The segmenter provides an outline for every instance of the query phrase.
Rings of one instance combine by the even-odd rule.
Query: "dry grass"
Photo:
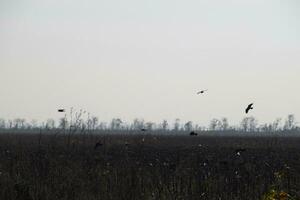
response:
[[[13,199],[38,200],[71,199],[69,200],[120,199],[138,200],[147,199],[189,199],[255,200],[261,199],[270,191],[276,190],[283,191],[288,194],[290,199],[299,199],[300,185],[300,138],[242,137],[207,137],[143,135],[110,135],[106,134],[96,135],[73,135],[68,143],[68,136],[51,134],[0,134],[0,199],[8,200]],[[95,149],[96,142],[103,144]],[[238,154],[237,149],[246,149]]]

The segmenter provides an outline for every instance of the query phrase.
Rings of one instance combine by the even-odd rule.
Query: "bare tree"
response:
[[[26,120],[22,118],[21,120],[20,118],[20,121],[21,129],[25,129],[26,121]]]
[[[38,121],[34,119],[32,121],[31,119],[30,125],[31,123],[31,128],[36,129],[34,128],[38,128]]]
[[[168,124],[167,120],[163,120],[162,124],[162,128],[164,131],[168,129]]]
[[[17,129],[20,127],[20,119],[14,119],[13,122],[13,126],[16,130]]]
[[[180,120],[178,117],[176,120],[175,118],[174,129],[175,131],[179,131],[180,127]]]
[[[4,119],[0,118],[0,129],[2,129],[6,128],[6,121]]]
[[[47,119],[46,123],[46,127],[47,129],[51,129],[55,128],[55,121],[52,119]]]
[[[184,128],[185,131],[191,131],[193,127],[192,122],[193,121],[187,121],[189,122],[185,123]]]
[[[296,128],[296,123],[295,116],[292,114],[288,115],[288,116],[285,122],[284,129],[287,130],[292,130]]]
[[[135,130],[139,130],[143,128],[144,128],[144,119],[136,119],[138,118],[134,119],[132,126],[133,129]]]
[[[281,118],[277,118],[272,124],[272,131],[278,131],[279,129],[280,124],[282,119]]]
[[[241,125],[242,129],[246,132],[253,131],[255,131],[257,127],[257,120],[253,117],[246,117],[242,120]]]
[[[206,129],[206,128],[198,124],[194,125],[194,130],[199,131],[207,130]]]
[[[123,123],[121,119],[117,118],[113,118],[115,119],[112,119],[111,124],[111,129],[114,130],[120,130],[121,128],[121,124]]]
[[[221,128],[223,131],[228,129],[229,126],[228,119],[224,117],[224,118],[221,119]]]
[[[68,122],[66,118],[64,117],[65,118],[60,118],[59,121],[59,128],[66,129],[68,126]]]
[[[271,124],[270,124],[264,123],[266,124],[260,125],[259,130],[263,132],[269,132],[273,129],[272,128]]]
[[[258,122],[257,121],[254,117],[250,117],[249,124],[250,131],[255,131],[257,127]]]
[[[93,116],[91,119],[91,126],[93,130],[95,130],[97,126],[99,121],[98,117]]]
[[[8,125],[10,130],[11,129],[13,128],[13,123],[14,125],[13,120],[8,120]]]
[[[211,120],[209,127],[209,129],[213,131],[220,130],[221,128],[222,123],[221,122],[220,120],[214,118],[214,119]]]
[[[151,122],[147,122],[145,125],[147,130],[153,130],[155,123]]]
[[[107,124],[104,122],[100,122],[98,126],[97,125],[97,129],[104,130],[108,129],[107,128]]]
[[[23,127],[25,121],[24,120],[20,118],[17,118],[13,120],[14,125],[13,125],[15,129],[18,129]]]

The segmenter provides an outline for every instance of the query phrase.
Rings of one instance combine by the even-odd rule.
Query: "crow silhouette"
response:
[[[253,103],[252,103],[248,105],[245,111],[246,113],[246,115],[249,111],[249,110],[253,109]]]
[[[141,129],[142,132],[146,132],[148,130],[144,128]]]
[[[207,90],[202,90],[196,93],[199,94],[197,95],[202,94],[208,90],[206,89]]]
[[[58,112],[65,112],[65,109],[58,109]]]
[[[192,131],[191,133],[190,131],[190,136],[197,136],[198,134],[196,132]]]

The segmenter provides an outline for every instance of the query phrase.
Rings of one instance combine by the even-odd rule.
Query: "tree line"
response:
[[[21,130],[28,129],[26,130],[35,129],[60,129],[79,130],[83,131],[90,130],[138,130],[145,129],[149,131],[159,130],[166,131],[231,131],[254,132],[266,132],[287,131],[295,130],[299,131],[300,129],[293,114],[288,115],[285,119],[279,118],[270,123],[263,124],[259,124],[257,119],[253,117],[244,117],[238,125],[230,125],[227,118],[215,119],[217,118],[212,119],[207,127],[195,124],[191,121],[183,122],[178,118],[171,122],[164,120],[160,123],[151,122],[136,118],[131,123],[127,123],[119,118],[113,118],[109,123],[100,121],[98,117],[88,115],[85,117],[83,112],[78,112],[76,113],[72,113],[61,118],[57,121],[53,119],[49,119],[44,122],[39,122],[35,120],[28,121],[22,118],[18,118],[10,120],[6,120],[0,117],[0,130],[14,129]]]

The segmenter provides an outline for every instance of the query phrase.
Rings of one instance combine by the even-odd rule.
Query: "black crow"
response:
[[[191,133],[190,131],[190,136],[197,136],[198,134],[196,132],[192,131]]]
[[[58,109],[58,112],[65,112],[65,109]]]
[[[248,105],[245,111],[246,113],[247,114],[251,108],[252,110],[253,108],[253,103],[252,103]]]
[[[197,95],[202,94],[208,90],[206,89],[207,90],[202,90],[196,93],[199,94]]]
[[[141,129],[142,132],[146,132],[148,130],[144,128]]]

